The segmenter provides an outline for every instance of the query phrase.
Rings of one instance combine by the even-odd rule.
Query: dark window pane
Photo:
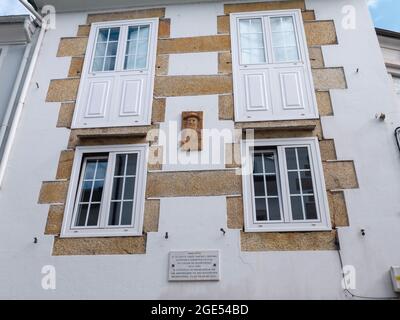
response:
[[[149,35],[149,28],[150,30],[149,26],[141,26],[140,31],[140,33],[139,38],[142,39],[148,39]]]
[[[304,171],[300,173],[301,177],[302,188],[303,194],[308,194],[313,193],[313,185],[311,171]]]
[[[109,220],[109,225],[119,225],[119,221],[121,204],[120,202],[111,202]]]
[[[127,175],[136,175],[137,158],[137,154],[129,154],[128,157],[127,171]]]
[[[290,194],[300,194],[300,188],[299,181],[298,172],[288,172]]]
[[[118,200],[122,199],[122,195],[123,181],[125,179],[121,178],[114,178],[112,194],[112,200]]]
[[[126,178],[125,180],[125,184],[124,199],[127,200],[131,200],[133,199],[135,184],[135,178],[131,177],[133,178]]]
[[[262,175],[257,175],[259,176],[253,176],[254,184],[255,196],[265,196],[264,179]]]
[[[100,208],[100,204],[92,204],[90,208],[90,212],[89,214],[87,226],[97,226],[99,214]]]
[[[128,40],[136,40],[138,37],[138,27],[129,27],[128,36]]]
[[[275,165],[275,157],[273,153],[270,154],[266,153],[265,155],[264,153],[264,157],[265,171],[267,173],[274,173],[276,172]]]
[[[277,196],[278,194],[277,180],[275,175],[268,175],[270,176],[266,176],[267,191],[267,195],[270,196]]]
[[[133,206],[133,202],[129,201],[130,202],[125,202],[123,203],[123,207],[121,221],[121,225],[131,225],[132,223]]]
[[[303,211],[301,197],[299,196],[292,196],[291,198],[292,216],[293,220],[303,220]]]
[[[318,218],[317,212],[316,208],[315,199],[313,196],[307,196],[303,198],[305,199],[304,200],[306,215],[306,219],[313,220],[319,219]]]
[[[102,57],[100,58],[96,58],[94,59],[92,71],[103,71],[103,66],[104,58]]]
[[[105,43],[99,43],[96,45],[95,56],[98,57],[103,57],[105,56],[106,48],[107,44]]]
[[[82,189],[81,198],[80,202],[89,202],[90,200],[91,191],[93,182],[91,181],[84,181],[82,185]]]
[[[126,155],[124,154],[118,154],[116,157],[115,171],[114,175],[117,176],[123,176],[125,171],[125,163]]]
[[[255,154],[254,157],[253,172],[256,173],[262,173],[263,171],[262,158],[262,154]]]
[[[119,37],[119,28],[111,28],[110,30],[110,34],[109,41],[118,41]]]
[[[299,164],[299,169],[310,169],[310,162],[308,153],[308,149],[305,147],[300,147],[302,148],[297,148]]]
[[[104,179],[105,177],[107,166],[107,160],[99,160],[97,167],[96,175],[96,179]]]
[[[280,212],[279,199],[277,198],[269,198],[268,201],[269,216],[269,220],[274,221],[281,220]]]
[[[259,199],[255,199],[256,205],[256,220],[259,221],[263,221],[267,220],[266,202],[267,201],[263,198]]]
[[[93,191],[92,198],[92,202],[101,202],[103,189],[104,182],[102,181],[95,181]]]
[[[101,42],[106,42],[108,38],[109,29],[107,28],[103,28],[105,29],[100,29],[99,31],[98,40],[96,41]]]
[[[115,64],[115,57],[108,57],[105,59],[104,70],[105,71],[110,71],[114,70]]]
[[[95,170],[96,166],[96,160],[88,160],[86,164],[86,166],[84,178],[86,180],[93,179],[94,177]]]
[[[118,43],[116,42],[112,42],[114,43],[109,43],[108,45],[107,52],[107,56],[116,56],[118,45]]]
[[[79,205],[78,208],[78,212],[76,222],[76,226],[81,227],[81,226],[85,226],[86,222],[86,218],[88,209],[88,205],[84,204],[85,205]]]
[[[297,165],[296,156],[295,148],[286,148],[286,159],[288,171],[289,170],[297,169]]]

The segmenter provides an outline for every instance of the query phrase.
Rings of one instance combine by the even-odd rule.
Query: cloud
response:
[[[1,0],[2,3],[0,9],[0,16],[7,15],[11,15],[26,14],[28,13],[26,9],[22,6],[18,0]]]
[[[370,7],[376,7],[380,1],[381,0],[367,0],[367,5]]]

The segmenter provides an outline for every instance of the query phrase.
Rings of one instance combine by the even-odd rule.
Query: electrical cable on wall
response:
[[[350,296],[352,298],[364,299],[373,300],[399,300],[400,298],[400,297],[396,296],[386,297],[374,297],[362,296],[354,294],[349,290],[349,289],[345,288],[343,290],[345,294]],[[342,276],[343,276],[343,271],[344,265],[341,253],[341,249],[339,237],[339,231],[337,227],[335,227],[336,231],[337,231],[336,238],[336,242],[339,259],[340,263]]]

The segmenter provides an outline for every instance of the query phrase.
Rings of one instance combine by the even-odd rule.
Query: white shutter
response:
[[[156,54],[156,44],[158,29],[158,19],[147,19],[107,23],[94,23],[92,27],[79,90],[73,122],[73,128],[114,127],[123,126],[150,125],[154,80],[154,74]],[[134,61],[138,57],[134,55],[127,56],[128,36],[130,28],[139,29],[144,27],[148,28],[147,49],[145,63],[138,68],[134,62],[132,69],[127,70],[126,59],[133,58]],[[108,51],[111,41],[99,43],[99,30],[111,29],[119,29],[118,47],[115,57],[115,64],[114,70],[107,70],[108,63],[113,57],[107,58]],[[105,45],[106,50],[103,57],[97,57],[97,46]],[[139,41],[143,44],[144,40],[137,39],[130,48],[139,48]],[[103,65],[103,69],[98,67],[97,60]],[[139,54],[136,49],[135,55]]]
[[[254,14],[235,14],[231,16],[233,56],[234,89],[235,109],[235,120],[239,122],[248,121],[261,121],[317,118],[318,114],[305,35],[300,11],[286,10],[282,11],[271,11]]]

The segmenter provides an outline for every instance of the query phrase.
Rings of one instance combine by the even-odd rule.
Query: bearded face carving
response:
[[[182,112],[182,133],[181,140],[180,144],[183,151],[202,151],[202,140],[203,118],[203,112]]]

